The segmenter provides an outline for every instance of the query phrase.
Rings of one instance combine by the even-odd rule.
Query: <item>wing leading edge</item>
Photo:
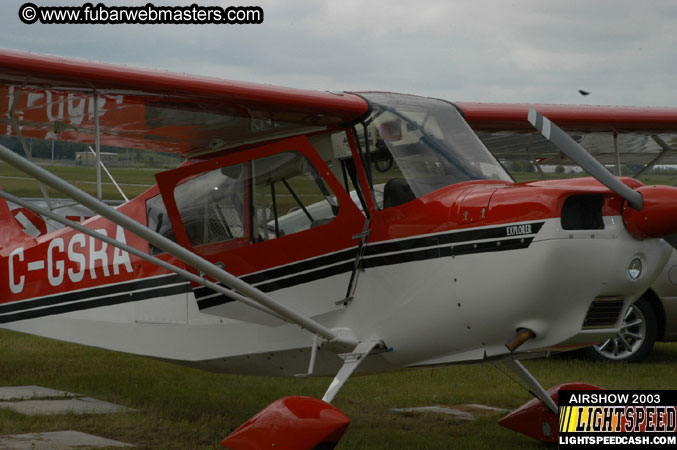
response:
[[[356,121],[370,109],[362,98],[351,94],[337,94],[169,73],[0,49],[0,135],[16,135],[15,122],[26,137],[88,143],[95,142],[95,110],[99,113],[100,141],[102,145],[180,153],[185,156],[235,147],[250,143],[314,132]],[[657,158],[664,164],[677,164],[677,112],[677,108],[622,107],[570,105],[534,105],[537,109],[570,134],[603,163],[613,163],[617,160],[616,147],[623,163],[644,165]],[[547,164],[566,164],[571,163],[546,141],[538,137],[526,119],[529,104],[510,104],[458,102],[466,119],[493,153],[500,159],[524,159],[526,147],[530,156]]]

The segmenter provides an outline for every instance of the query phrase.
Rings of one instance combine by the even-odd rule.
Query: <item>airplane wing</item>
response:
[[[356,120],[367,112],[368,106],[364,100],[355,95],[283,88],[259,84],[173,74],[0,49],[0,135],[12,135],[14,120],[25,137],[95,143],[95,115],[99,115],[100,145],[180,153],[186,156],[206,151],[223,149],[252,142],[321,130]]]
[[[657,164],[677,164],[677,108],[622,107],[567,105],[531,105],[567,132],[602,164],[617,164],[617,153],[622,164],[648,167]],[[459,103],[455,105],[463,111],[465,118],[496,157],[502,160],[533,158],[541,164],[558,165],[573,165],[571,161],[534,129],[527,120],[528,104]]]
[[[100,144],[118,147],[181,153],[184,157],[278,137],[286,137],[355,121],[367,112],[367,103],[356,95],[312,91],[167,73],[0,49],[0,135],[14,135],[12,124],[15,119],[25,137],[95,143],[95,108],[99,114]],[[603,164],[615,164],[616,158],[613,132],[617,131],[616,145],[623,164],[645,165],[658,158],[654,163],[677,164],[677,154],[673,149],[677,140],[677,108],[645,108],[549,105],[533,105],[569,133]],[[488,148],[500,159],[524,159],[526,148],[531,157],[545,164],[573,164],[531,128],[526,119],[528,104],[461,103],[457,105]]]

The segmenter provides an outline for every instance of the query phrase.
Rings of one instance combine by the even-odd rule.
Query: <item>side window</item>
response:
[[[358,179],[357,167],[353,158],[346,132],[340,131],[329,134],[327,133],[309,137],[309,140],[331,170],[336,178],[341,182],[353,201],[360,210],[364,216],[366,216],[367,204]]]
[[[254,217],[254,240],[267,240],[292,234],[328,223],[339,213],[336,198],[326,185],[319,174],[302,154],[295,152],[285,152],[252,161],[252,184],[255,216]]]
[[[174,196],[180,217],[191,245],[196,246],[239,239],[248,242],[258,242],[282,237],[328,223],[338,214],[337,199],[305,156],[300,153],[290,151],[224,167],[197,175],[175,187]],[[146,201],[148,227],[168,238],[176,240],[173,229],[161,196],[157,195]],[[151,245],[150,254],[157,254],[163,251]]]
[[[247,169],[245,164],[237,164],[201,174],[177,186],[174,192],[176,203],[187,234],[192,246],[196,246],[246,237],[245,232],[244,189]]]

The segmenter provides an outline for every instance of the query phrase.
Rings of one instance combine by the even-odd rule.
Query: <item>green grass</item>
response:
[[[165,169],[134,168],[124,167],[108,167],[109,170],[118,183],[145,184],[155,184],[154,174]],[[96,169],[92,166],[68,166],[39,164],[48,170],[52,173],[62,178],[75,181],[85,181],[96,182]],[[19,171],[12,166],[4,162],[0,162],[0,176],[29,176]],[[102,171],[102,176],[104,181],[109,181],[104,171]]]
[[[161,169],[110,167],[109,170],[128,198],[132,198],[140,194],[156,183],[154,175],[163,170]],[[21,197],[42,197],[38,183],[27,175],[5,163],[0,163],[0,186],[9,193]],[[76,166],[42,165],[42,167],[88,193],[95,195],[97,190],[96,181],[96,171],[94,167],[88,166]],[[103,170],[102,172],[102,193],[104,199],[118,200],[122,198]],[[62,197],[64,195],[50,188],[46,188],[51,197]]]
[[[23,385],[38,385],[75,392],[138,409],[138,414],[25,416],[0,408],[0,435],[73,429],[135,444],[138,449],[217,449],[222,438],[272,401],[287,395],[308,395],[320,397],[331,381],[327,378],[309,379],[282,379],[209,373],[163,362],[4,331],[0,331],[0,386]],[[419,406],[479,403],[513,409],[530,399],[530,395],[491,365],[463,365],[443,368],[411,370],[370,376],[351,378],[333,402],[351,418],[352,422],[338,449],[445,449],[451,448],[484,449],[544,449],[545,445],[496,425],[501,414],[468,423],[434,415],[400,416],[389,413],[389,408]],[[645,363],[634,365],[599,363],[568,358],[528,361],[524,363],[546,387],[569,381],[584,381],[615,389],[677,389],[677,344],[659,344]]]
[[[4,178],[0,175],[0,186],[4,190],[16,196],[26,198],[42,198],[42,194],[39,187],[38,183],[32,180]],[[104,199],[111,200],[121,200],[122,198],[116,188],[110,183],[102,183],[102,195]],[[145,191],[151,186],[130,186],[122,185],[121,187],[126,196],[131,199]],[[71,181],[73,185],[92,195],[96,195],[97,191],[96,184]],[[66,195],[47,187],[47,192],[51,198],[64,198]]]

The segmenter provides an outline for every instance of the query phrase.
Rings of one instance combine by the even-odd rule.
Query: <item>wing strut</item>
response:
[[[100,166],[105,172],[120,194],[124,200],[126,202],[130,201],[121,188],[107,168],[102,161],[99,160],[99,164]],[[96,156],[97,154],[95,150],[90,146],[88,146],[89,150]]]
[[[516,374],[522,381],[526,383],[531,393],[542,401],[552,413],[557,414],[558,412],[558,407],[542,386],[518,360],[510,359],[503,361],[503,364]]]
[[[525,147],[525,149],[531,160],[533,165],[534,165],[543,180],[547,180],[547,178],[540,164],[538,157],[531,152],[530,147],[532,140],[533,135],[532,137],[531,133],[528,138],[528,141]]]
[[[96,167],[97,189],[97,199],[101,201],[103,197],[102,194],[101,160],[100,145],[100,132],[99,119],[98,94],[96,90],[94,90],[93,95],[93,106],[95,122],[95,147]]]
[[[25,139],[16,119],[14,111],[22,92],[20,90],[17,92],[12,92],[13,98],[12,104],[9,113],[10,122],[16,133],[25,155],[32,162],[32,152]],[[50,210],[53,209],[52,203],[44,184],[42,182],[38,181],[39,186],[47,205]]]
[[[517,431],[533,438],[546,442],[554,443],[558,442],[559,430],[559,417],[557,403],[559,399],[559,393],[563,390],[601,390],[602,388],[584,383],[566,383],[555,386],[546,391],[527,369],[517,359],[509,359],[501,362],[512,371],[526,384],[529,391],[535,398],[531,400],[501,419],[498,423],[507,428]]]
[[[617,174],[620,178],[622,175],[622,171],[621,160],[618,145],[618,133],[615,129],[613,132],[614,150],[616,156]]]
[[[652,135],[651,138],[664,150],[649,162],[649,163],[634,174],[633,173],[633,178],[637,179],[647,171],[651,169],[665,156],[669,153],[675,152],[660,136],[656,135]]]
[[[53,212],[38,206],[31,202],[20,198],[6,192],[0,189],[0,197],[53,220],[63,225],[83,233],[100,240],[174,273],[188,280],[211,289],[233,299],[244,303],[263,312],[274,316],[282,320],[284,319],[269,309],[264,307],[248,298],[243,296],[216,283],[211,282],[190,272],[169,263],[112,238],[97,232],[80,224],[69,220]],[[313,335],[315,340],[317,335]]]
[[[118,211],[24,158],[0,144],[0,159],[23,171],[57,190],[62,192],[88,208],[129,231],[187,264],[222,283],[226,286],[243,294],[259,304],[301,327],[321,336],[329,341],[352,346],[357,345],[358,341],[353,338],[342,335],[293,309],[281,304],[260,290],[236,277],[187,249],[150,229],[128,216]]]

